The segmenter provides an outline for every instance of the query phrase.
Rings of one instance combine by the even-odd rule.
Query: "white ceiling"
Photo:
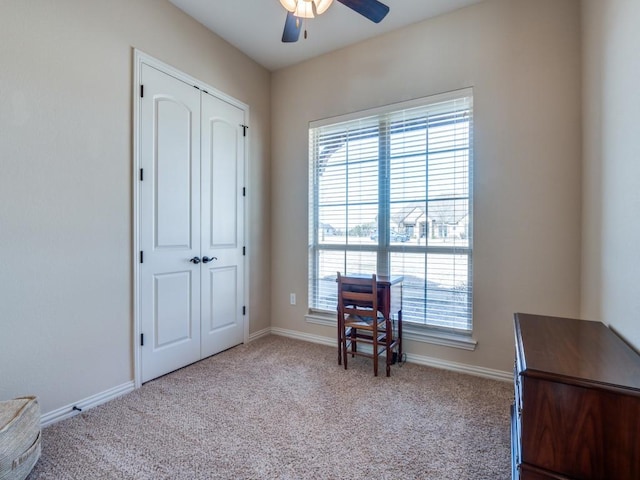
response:
[[[308,37],[305,41],[302,32],[298,43],[282,43],[281,38],[286,16],[286,11],[277,0],[169,0],[176,6],[236,47],[257,62],[270,70],[275,70],[414,23],[476,3],[483,0],[380,0],[390,7],[390,12],[379,24],[375,24],[337,1],[322,15],[305,22]]]

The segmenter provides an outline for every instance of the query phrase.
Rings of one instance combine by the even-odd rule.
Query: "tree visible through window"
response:
[[[403,321],[416,324],[471,332],[472,323],[472,90],[464,90],[349,116],[312,123],[310,128],[309,253],[309,289],[310,309],[336,311],[336,272],[387,275],[403,275]]]

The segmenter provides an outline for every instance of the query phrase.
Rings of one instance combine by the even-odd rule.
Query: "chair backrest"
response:
[[[368,317],[374,319],[377,317],[378,307],[377,282],[375,273],[370,277],[362,277],[344,276],[337,272],[338,284],[338,310],[341,315],[352,315]]]

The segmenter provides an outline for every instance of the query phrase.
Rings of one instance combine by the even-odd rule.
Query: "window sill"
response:
[[[472,351],[474,351],[478,342],[469,335],[461,333],[446,332],[431,328],[413,324],[403,323],[403,339],[413,341],[426,343]],[[306,322],[314,324],[336,328],[336,319],[335,315],[318,312],[311,312],[305,316]]]

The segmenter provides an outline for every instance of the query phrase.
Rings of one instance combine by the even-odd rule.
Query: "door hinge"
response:
[[[143,251],[140,251],[140,262],[142,265],[143,261]]]
[[[243,246],[243,256],[246,255],[246,247]]]
[[[142,83],[140,86],[140,97],[144,98],[144,86]]]
[[[246,187],[243,187],[242,191],[243,193],[243,197],[246,197]]]
[[[140,335],[140,346],[144,346],[144,335],[142,332]]]
[[[144,177],[143,170],[143,168],[140,168],[140,181],[143,181]]]
[[[243,137],[246,137],[246,134],[248,127],[249,129],[248,125],[240,124],[240,125],[243,129]]]
[[[245,315],[246,315],[246,306],[243,306],[242,310],[242,314]]]

